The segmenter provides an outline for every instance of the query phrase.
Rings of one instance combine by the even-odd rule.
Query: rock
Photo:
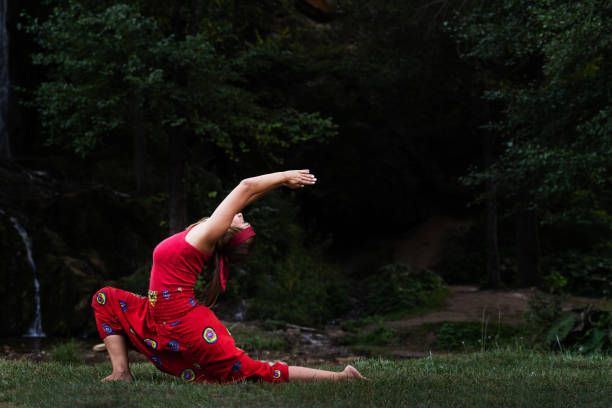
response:
[[[102,282],[95,275],[88,262],[65,255],[46,254],[41,262],[39,278],[41,286],[41,304],[43,328],[47,335],[58,336],[81,335],[87,333],[95,333],[95,329],[90,304],[93,293],[102,286]]]
[[[0,258],[2,262],[0,269],[0,297],[2,301],[0,308],[0,336],[11,336],[20,335],[26,332],[34,316],[34,287],[32,269],[27,258],[26,250],[22,239],[10,220],[8,214],[0,214]]]
[[[103,343],[99,343],[101,344],[97,344],[92,347],[92,350],[96,352],[105,352],[106,350],[106,345]]]
[[[93,314],[90,305],[91,297],[96,290],[108,284],[115,285],[119,279],[126,278],[128,289],[141,289],[147,285],[152,250],[157,242],[161,241],[165,232],[159,226],[159,209],[149,200],[132,198],[101,185],[81,185],[53,179],[49,174],[26,169],[15,163],[0,163],[0,178],[2,185],[0,194],[0,245],[0,295],[4,301],[0,305],[0,336],[19,336],[26,332],[33,319],[34,309],[34,290],[32,270],[27,258],[22,239],[10,221],[10,217],[16,217],[30,236],[40,287],[43,330],[48,336],[69,336],[96,335]]]

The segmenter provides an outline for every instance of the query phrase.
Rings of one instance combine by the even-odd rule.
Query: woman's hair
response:
[[[226,248],[227,245],[234,236],[243,230],[235,227],[229,227],[224,233],[220,239],[216,242],[213,254],[207,265],[209,273],[211,277],[209,282],[206,287],[206,295],[204,305],[210,308],[215,304],[221,291],[221,278],[220,280],[221,269],[220,265],[222,256],[226,256],[231,266],[245,262],[255,242],[254,237],[250,237],[239,244],[231,248]],[[202,222],[206,221],[209,217],[205,217],[188,227],[188,229]]]

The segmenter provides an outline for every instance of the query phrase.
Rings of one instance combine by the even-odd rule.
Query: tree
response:
[[[145,141],[167,146],[169,183],[169,225],[171,232],[180,229],[186,224],[184,194],[185,163],[188,159],[186,152],[191,146],[202,143],[218,146],[233,160],[255,146],[287,146],[309,140],[323,140],[334,135],[336,129],[330,119],[323,118],[317,113],[300,112],[288,106],[268,106],[260,103],[258,96],[249,90],[245,77],[251,66],[274,54],[282,53],[280,39],[258,38],[253,44],[246,41],[228,19],[219,18],[220,11],[233,7],[233,2],[223,1],[203,6],[201,2],[189,2],[164,8],[150,2],[145,10],[152,14],[146,15],[138,4],[91,5],[84,1],[68,0],[55,8],[46,21],[30,20],[26,27],[35,37],[42,51],[33,56],[34,64],[45,66],[48,77],[34,92],[33,104],[39,110],[49,143],[67,147],[83,157],[102,147],[116,145],[123,138],[132,137],[137,185],[141,186],[144,176]],[[268,148],[267,153],[273,158],[278,158],[277,152]]]
[[[483,65],[487,72],[481,77],[486,89],[482,96],[500,110],[499,118],[485,125],[498,136],[500,154],[489,169],[474,169],[464,181],[468,184],[480,184],[488,180],[497,185],[509,211],[517,217],[517,239],[519,262],[519,281],[524,284],[534,283],[539,277],[530,275],[538,271],[539,225],[571,223],[578,229],[596,227],[603,222],[609,226],[590,240],[589,250],[605,250],[602,244],[609,238],[610,222],[604,215],[610,204],[612,157],[612,76],[612,65],[609,57],[612,53],[612,4],[606,1],[592,0],[577,2],[558,0],[535,1],[531,0],[511,1],[497,2],[476,1],[452,22],[455,37],[465,59]]]

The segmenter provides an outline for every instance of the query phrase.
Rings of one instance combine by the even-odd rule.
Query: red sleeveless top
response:
[[[189,309],[190,306],[195,306],[193,289],[198,275],[211,255],[201,251],[189,243],[185,239],[188,229],[169,237],[158,244],[153,252],[153,263],[150,280],[149,291],[149,300],[155,311],[173,315],[181,310]]]

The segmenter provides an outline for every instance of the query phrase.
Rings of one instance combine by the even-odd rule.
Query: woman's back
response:
[[[172,293],[176,291],[180,288],[183,290],[192,290],[198,275],[201,271],[203,267],[210,255],[201,251],[185,241],[185,236],[188,231],[186,230],[169,237],[157,245],[153,253],[153,264],[150,281],[149,290],[160,292],[167,290]]]

